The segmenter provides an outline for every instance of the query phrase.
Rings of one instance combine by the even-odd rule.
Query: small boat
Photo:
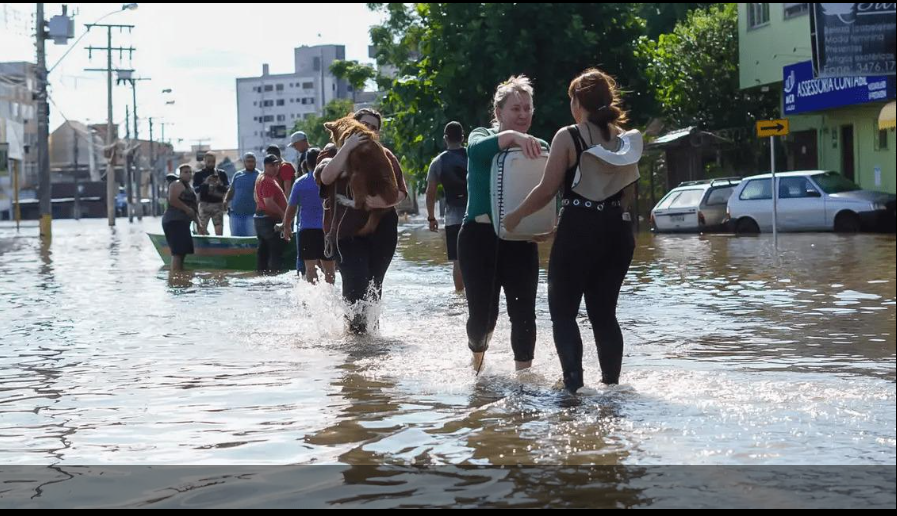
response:
[[[257,251],[258,241],[256,237],[226,237],[193,235],[194,253],[185,257],[185,268],[196,269],[244,270],[251,271],[256,270]],[[166,265],[170,265],[171,258],[170,249],[164,234],[147,233],[155,248]],[[296,266],[296,245],[291,240],[285,247],[283,259],[283,265],[285,269],[294,270]]]

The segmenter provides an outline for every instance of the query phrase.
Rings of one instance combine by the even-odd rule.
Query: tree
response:
[[[644,31],[644,24],[631,4],[615,3],[545,4],[499,4],[428,3],[424,4],[368,4],[387,15],[383,24],[370,30],[379,64],[395,66],[398,73],[380,107],[388,119],[387,127],[393,137],[395,150],[408,174],[422,179],[432,158],[441,150],[442,130],[447,121],[458,120],[469,130],[490,124],[492,95],[496,86],[511,75],[525,74],[534,80],[536,114],[531,134],[550,140],[559,128],[572,122],[566,90],[570,80],[587,67],[598,66],[616,77],[627,94],[625,98],[636,122],[646,120],[654,97],[646,94],[645,79],[635,55],[635,44]]]
[[[367,82],[376,78],[378,74],[372,66],[365,64],[360,64],[354,61],[348,61],[336,60],[331,64],[330,69],[331,73],[336,77],[347,81],[353,89],[353,103],[357,100],[357,92],[363,89]]]
[[[319,116],[315,114],[306,119],[297,120],[292,131],[302,131],[306,133],[310,145],[315,146],[322,147],[330,141],[330,134],[324,127],[325,123],[342,118],[352,113],[354,105],[352,101],[348,99],[334,99],[325,106],[323,114]]]
[[[639,15],[646,21],[646,34],[649,39],[657,39],[661,34],[672,32],[679,21],[686,19],[689,12],[697,8],[704,8],[713,4],[711,3],[642,3],[639,9]]]
[[[656,41],[643,38],[639,46],[638,54],[645,64],[647,75],[653,87],[656,99],[666,120],[677,127],[698,126],[708,130],[750,128],[756,120],[775,116],[778,111],[778,95],[740,89],[737,14],[736,4],[720,4],[703,9],[692,10],[686,19],[677,23],[672,33],[660,35]]]

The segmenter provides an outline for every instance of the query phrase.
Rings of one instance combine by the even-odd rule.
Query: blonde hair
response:
[[[499,125],[495,111],[503,108],[507,100],[512,94],[516,95],[525,94],[529,95],[532,100],[534,97],[534,92],[531,81],[526,75],[519,75],[517,76],[512,76],[497,87],[493,99],[493,114],[492,125],[497,128]]]

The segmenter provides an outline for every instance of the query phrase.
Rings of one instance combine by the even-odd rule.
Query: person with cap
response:
[[[255,182],[256,212],[254,222],[258,241],[257,268],[258,272],[278,272],[282,270],[282,256],[285,246],[285,242],[275,226],[283,221],[287,203],[284,193],[276,179],[281,163],[280,157],[269,153],[264,159],[264,174]]]
[[[301,131],[297,131],[291,134],[289,147],[293,149],[298,153],[297,158],[297,170],[301,169],[302,165],[306,160],[306,154],[310,148],[310,147],[306,133]]]
[[[269,145],[266,150],[266,154],[275,156],[278,160],[278,170],[275,179],[278,184],[285,193],[291,191],[293,183],[296,177],[296,169],[291,163],[282,159],[281,149],[276,145]]]
[[[198,209],[196,192],[191,188],[190,182],[193,172],[190,165],[185,164],[178,167],[179,179],[169,185],[168,206],[162,218],[162,225],[171,256],[171,271],[183,271],[186,255],[195,253],[190,228],[192,222],[198,222]]]
[[[231,236],[239,236],[243,237],[256,236],[254,217],[256,210],[256,203],[254,199],[255,184],[260,174],[256,167],[256,156],[250,152],[243,156],[244,169],[235,174],[224,200],[229,219]]]
[[[193,175],[193,189],[199,197],[199,226],[201,234],[208,234],[208,221],[212,220],[217,235],[221,236],[223,232],[223,220],[224,208],[223,197],[229,185],[227,173],[223,170],[216,167],[216,157],[211,152],[207,152],[203,157],[204,168]],[[218,185],[210,185],[209,177],[215,175],[218,179]],[[221,196],[217,195],[219,189],[223,190]]]
[[[447,150],[442,153],[431,162],[427,178],[426,204],[430,231],[437,232],[439,227],[438,221],[435,217],[435,205],[438,186],[442,184],[447,206],[445,212],[445,229],[448,260],[453,263],[453,278],[455,290],[459,293],[465,289],[458,260],[457,246],[459,234],[466,210],[468,197],[467,182],[467,150],[463,147],[464,131],[460,122],[452,121],[444,127],[444,139]]]

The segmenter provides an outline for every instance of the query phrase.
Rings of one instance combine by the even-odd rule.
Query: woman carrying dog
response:
[[[362,334],[377,327],[377,320],[368,320],[373,311],[369,310],[371,304],[379,301],[382,295],[383,280],[396,250],[398,217],[394,207],[407,197],[407,189],[398,160],[389,150],[384,148],[392,168],[399,193],[396,202],[388,203],[379,195],[367,196],[364,203],[366,209],[383,209],[387,211],[370,234],[362,235],[357,234],[366,226],[371,215],[369,211],[338,202],[332,203],[329,218],[332,225],[331,232],[335,237],[330,250],[341,274],[343,297],[352,305],[353,315],[350,320],[350,333]],[[351,198],[349,184],[351,178],[345,173],[349,154],[356,148],[379,136],[383,117],[376,111],[365,107],[354,114],[354,119],[367,128],[372,135],[353,134],[343,144],[333,158],[322,170],[320,176],[321,183],[326,186],[332,185],[336,195],[345,198]]]

